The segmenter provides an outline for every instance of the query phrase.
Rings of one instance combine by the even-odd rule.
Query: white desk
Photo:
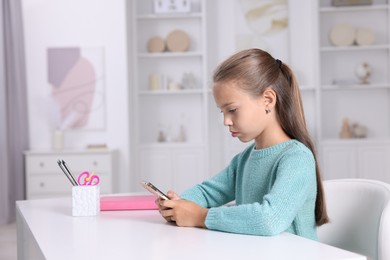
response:
[[[54,199],[48,199],[24,201],[17,201],[18,259],[46,259],[51,260],[70,259],[74,260],[79,259],[168,259],[172,260],[179,259],[277,259],[322,260],[338,259],[361,260],[366,259],[365,257],[346,251],[287,233],[272,237],[267,237],[233,234],[196,228],[181,228],[165,222],[156,210],[146,211],[110,211],[102,212],[96,217],[71,217],[71,198],[58,198]]]

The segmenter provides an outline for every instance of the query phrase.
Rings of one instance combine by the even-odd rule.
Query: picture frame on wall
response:
[[[105,97],[103,53],[104,54],[103,47],[49,47],[47,50],[48,82],[51,89],[51,97],[53,105],[51,114],[55,114],[57,127],[55,128],[63,130],[103,130],[106,126],[106,120],[105,116],[106,104]]]

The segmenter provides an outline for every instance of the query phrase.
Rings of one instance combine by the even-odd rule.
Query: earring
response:
[[[272,110],[268,108],[266,109],[265,110],[266,114],[269,114],[271,111]]]

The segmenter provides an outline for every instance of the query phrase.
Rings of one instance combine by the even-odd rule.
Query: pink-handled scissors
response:
[[[83,171],[78,177],[78,181],[79,185],[84,186],[94,186],[99,184],[100,183],[100,179],[99,176],[95,175],[94,176],[94,172],[90,173],[87,171]]]

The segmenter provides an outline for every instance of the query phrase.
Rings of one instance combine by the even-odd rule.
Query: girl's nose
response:
[[[223,121],[225,122],[223,122],[225,126],[231,126],[232,125],[232,121],[229,117],[225,116],[224,115],[224,120]]]

